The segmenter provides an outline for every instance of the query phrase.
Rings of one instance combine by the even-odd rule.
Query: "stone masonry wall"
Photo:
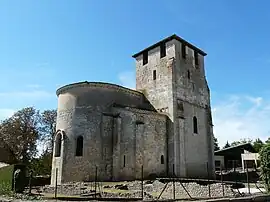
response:
[[[166,161],[167,157],[167,150],[166,127],[166,123],[167,117],[163,115],[158,114],[154,112],[149,112],[142,110],[132,108],[128,109],[114,108],[114,112],[120,113],[121,118],[122,122],[122,129],[120,145],[121,161],[119,172],[120,178],[131,179],[141,179],[141,172],[143,167],[144,176],[147,177],[152,174],[160,176],[165,175],[167,171],[167,165]],[[161,164],[161,155],[165,156],[164,157],[164,164]],[[124,155],[126,160],[125,167],[124,166]]]
[[[196,68],[192,49],[186,46],[186,60],[182,59],[181,52],[181,43],[174,39],[166,43],[166,56],[160,59],[160,46],[148,51],[148,63],[143,66],[143,54],[136,57],[136,86],[137,90],[143,90],[147,98],[154,107],[160,112],[168,114],[171,122],[167,125],[168,129],[169,165],[169,170],[172,174],[172,169],[174,164],[175,172],[178,176],[191,177],[203,176],[207,178],[207,162],[210,169],[214,171],[212,141],[212,124],[208,120],[208,107],[210,107],[210,97],[205,76],[204,63],[204,57],[199,54],[199,68]],[[193,116],[196,116],[198,121],[198,134],[193,134]],[[153,71],[156,70],[156,80],[153,80]],[[191,78],[188,78],[188,71]]]
[[[53,157],[52,173],[57,167],[60,171],[58,177],[58,182],[61,183],[73,181],[94,180],[97,166],[98,178],[103,180],[134,179],[141,175],[141,164],[137,163],[140,155],[151,154],[153,158],[144,157],[142,163],[147,165],[144,170],[146,175],[151,172],[162,173],[166,172],[166,165],[160,165],[160,155],[163,154],[166,159],[166,116],[160,115],[154,112],[142,110],[138,110],[133,112],[127,111],[123,108],[114,108],[113,102],[121,106],[141,106],[146,105],[142,94],[132,90],[128,91],[113,87],[113,85],[106,87],[106,85],[97,86],[93,86],[86,84],[86,86],[76,86],[63,91],[59,94],[58,103],[57,130],[61,130],[65,132],[65,137],[64,151],[60,157]],[[75,156],[76,144],[76,138],[81,135],[84,139],[83,150],[83,156]],[[144,122],[143,128],[136,132],[136,121]],[[144,141],[148,146],[136,145],[136,140]],[[53,174],[51,183],[53,186],[56,181]],[[123,155],[125,155],[125,167],[123,160]],[[145,107],[151,110],[151,106]],[[152,168],[153,164],[158,165]],[[143,154],[139,152],[144,150]]]
[[[143,55],[138,56],[136,59],[136,90],[142,90],[147,98],[157,111],[168,115],[169,119],[167,126],[168,142],[168,155],[169,172],[171,175],[173,170],[172,166],[176,163],[173,154],[174,156],[175,150],[173,127],[173,118],[174,120],[173,111],[173,103],[172,74],[172,70],[173,70],[175,50],[174,41],[166,42],[166,56],[160,59],[160,47],[156,47],[148,52],[148,63],[143,66]],[[153,80],[153,71],[156,70],[156,80]]]
[[[174,83],[175,88],[174,95],[176,104],[175,105],[175,112],[179,111],[179,104],[183,104],[183,110],[184,126],[184,133],[178,135],[185,141],[181,141],[182,144],[180,152],[184,151],[185,155],[184,160],[182,156],[181,163],[186,165],[186,173],[188,176],[199,177],[208,177],[207,165],[211,176],[215,173],[211,172],[214,170],[212,144],[213,140],[211,139],[212,135],[212,123],[209,122],[208,105],[210,108],[210,97],[205,76],[204,63],[204,59],[202,55],[198,54],[199,64],[196,68],[194,57],[194,51],[190,48],[186,46],[186,59],[182,59],[181,47],[181,43],[177,40],[175,46],[176,48],[176,61]],[[193,117],[196,116],[198,121],[198,134],[193,134]]]

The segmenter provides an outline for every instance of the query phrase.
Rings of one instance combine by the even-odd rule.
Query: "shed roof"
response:
[[[215,155],[222,155],[229,152],[233,152],[235,150],[242,150],[242,149],[246,150],[250,152],[255,152],[255,150],[251,144],[249,143],[244,143],[242,144],[241,144],[233,146],[226,148],[216,151],[215,150]]]

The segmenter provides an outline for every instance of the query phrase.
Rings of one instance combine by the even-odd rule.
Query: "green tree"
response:
[[[242,144],[248,143],[252,143],[252,140],[250,139],[245,139],[247,138],[243,139],[240,139],[240,141],[233,141],[231,144],[231,146],[236,146]]]
[[[51,172],[52,157],[52,153],[54,138],[56,131],[56,118],[57,114],[56,110],[46,110],[41,113],[40,122],[39,132],[40,134],[40,142],[45,145],[45,149],[39,157],[34,158],[31,162],[31,168],[34,172],[35,175],[49,175]]]
[[[220,150],[220,147],[219,147],[217,138],[214,136],[213,135],[214,147],[214,151],[216,151]]]
[[[265,184],[266,188],[266,189],[269,193],[270,189],[270,143],[266,143],[261,149],[259,153],[260,155],[260,162],[261,160],[260,171],[261,177]]]
[[[28,107],[22,109],[18,111],[11,117],[3,121],[0,125],[0,140],[12,154],[16,162],[24,163],[27,164],[32,157],[37,153],[36,146],[37,141],[39,137],[39,119],[40,121],[39,111],[32,107]]]
[[[46,110],[41,113],[41,125],[40,129],[41,139],[46,145],[47,149],[46,148],[46,152],[52,152],[54,139],[54,136],[56,132],[56,123],[57,111],[55,110]]]
[[[223,148],[223,149],[231,147],[231,146],[228,141],[227,141]]]
[[[256,138],[254,142],[253,140],[252,146],[253,144],[253,148],[254,148],[256,153],[258,153],[260,151],[264,144],[258,137],[257,140]]]
[[[30,167],[33,171],[33,174],[36,175],[50,175],[51,171],[52,159],[52,152],[51,152],[47,150],[46,151],[42,153],[42,155],[36,158],[32,159]]]

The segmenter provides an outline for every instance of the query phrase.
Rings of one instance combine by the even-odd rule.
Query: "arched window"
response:
[[[125,167],[126,163],[125,154],[123,157],[123,167]]]
[[[76,146],[76,156],[82,156],[83,154],[83,138],[84,137],[81,136],[77,137]]]
[[[197,119],[195,115],[193,118],[193,133],[197,134],[198,132],[198,130]]]
[[[164,164],[164,157],[165,156],[161,155],[161,164]]]
[[[61,153],[61,148],[62,140],[61,142],[62,137],[61,139],[62,134],[60,133],[58,133],[56,138],[55,145],[55,157],[60,157]]]

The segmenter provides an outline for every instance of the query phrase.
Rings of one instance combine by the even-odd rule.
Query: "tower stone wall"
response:
[[[213,147],[213,134],[210,101],[210,94],[205,75],[204,60],[205,53],[189,43],[174,35],[134,55],[136,62],[136,86],[137,90],[144,92],[146,97],[155,108],[160,112],[167,113],[171,122],[169,128],[168,144],[169,172],[172,173],[174,167],[175,173],[179,176],[187,177],[214,176]],[[194,124],[193,122],[194,116],[197,121],[197,132],[194,134]],[[166,54],[161,56],[162,46],[165,47]],[[143,62],[145,56],[149,56],[147,62]],[[157,74],[154,79],[153,74]],[[185,54],[181,53],[185,51]]]

